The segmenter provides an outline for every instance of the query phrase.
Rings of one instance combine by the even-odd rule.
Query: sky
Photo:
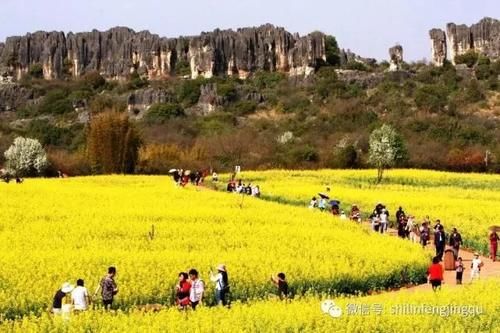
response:
[[[148,30],[161,36],[172,37],[183,35],[195,35],[203,31],[210,31],[216,28],[236,28],[270,23],[285,27],[288,31],[303,34],[318,30],[336,37],[341,48],[348,49],[364,57],[372,57],[381,60],[388,58],[388,48],[398,43],[403,45],[405,61],[419,60],[430,57],[430,43],[427,32],[432,28],[444,28],[448,22],[463,23],[469,25],[477,22],[485,16],[500,18],[500,0],[317,0],[251,0],[193,0],[187,1],[131,0],[1,0],[0,41],[4,41],[7,36],[19,35],[40,30],[72,32],[88,31],[93,29],[104,30],[116,26],[127,26],[137,31]]]

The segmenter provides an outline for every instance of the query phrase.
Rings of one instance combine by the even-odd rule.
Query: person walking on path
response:
[[[458,259],[456,263],[455,262],[456,274],[456,283],[457,285],[461,285],[462,283],[463,273],[465,269],[461,257],[458,257]]]
[[[459,249],[462,244],[462,239],[461,235],[457,230],[457,228],[453,228],[453,232],[451,234],[449,238],[449,244],[452,248],[454,255],[454,259],[457,260],[459,252]]]
[[[62,285],[62,286],[56,293],[53,298],[52,311],[55,314],[62,314],[63,310],[63,305],[69,305],[69,302],[65,302],[67,294],[68,294],[73,290],[73,286],[69,283],[67,282]]]
[[[189,272],[189,277],[191,282],[191,286],[189,298],[190,303],[193,310],[195,310],[198,305],[202,304],[205,289],[205,285],[203,281],[204,280],[199,279],[199,275],[197,270],[192,268]]]
[[[433,291],[436,291],[438,288],[441,289],[441,284],[443,283],[444,279],[444,270],[441,264],[440,265],[440,260],[437,256],[433,258],[432,265],[429,267],[428,272],[428,279],[429,283],[431,283]]]
[[[489,237],[490,245],[490,260],[491,258],[494,263],[496,260],[498,245],[499,237],[496,231],[494,230],[493,229],[490,233]]]
[[[436,257],[438,257],[440,261],[442,261],[445,248],[446,244],[446,237],[443,226],[441,225],[440,225],[437,232],[435,233],[435,237],[434,241],[436,250]]]
[[[189,298],[190,294],[191,285],[188,280],[188,274],[185,272],[181,272],[178,276],[179,280],[178,284],[176,286],[176,303],[179,308],[180,309],[184,309],[188,306],[190,302]]]
[[[115,266],[110,266],[108,269],[108,274],[102,278],[99,285],[94,294],[94,298],[101,289],[101,294],[104,308],[107,310],[111,309],[114,300],[114,296],[118,293],[118,288],[116,283],[114,279],[117,272]]]
[[[78,279],[76,284],[77,286],[71,293],[71,297],[72,303],[74,310],[79,311],[86,311],[91,303],[87,288],[84,287],[84,280],[82,279]]]
[[[380,231],[382,234],[387,231],[388,223],[388,211],[384,208],[383,208],[379,216],[380,222]]]
[[[481,278],[480,277],[480,276],[481,267],[484,265],[482,261],[479,257],[479,253],[475,252],[477,253],[474,253],[474,258],[472,259],[471,268],[471,282],[472,284],[473,280]]]
[[[226,268],[224,264],[218,264],[217,269],[218,273],[214,275],[212,271],[210,275],[210,280],[215,283],[215,296],[216,304],[218,305],[222,304],[224,306],[228,306],[229,302],[228,303],[229,285],[228,276]]]
[[[421,227],[420,228],[420,243],[421,243],[423,248],[425,248],[427,245],[430,238],[430,233],[429,226],[427,222],[423,222]]]
[[[288,293],[288,283],[286,279],[286,277],[284,273],[280,273],[276,276],[278,277],[271,276],[271,281],[277,286],[278,290],[278,295],[281,300],[287,299],[289,294]]]

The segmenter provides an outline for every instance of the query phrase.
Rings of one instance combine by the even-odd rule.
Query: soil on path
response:
[[[470,274],[472,260],[474,256],[474,251],[469,249],[461,248],[458,255],[462,258],[465,270],[463,274],[462,285],[457,285],[456,280],[456,274],[455,270],[445,270],[443,288],[458,287],[471,283]],[[500,278],[500,261],[493,262],[489,257],[479,256],[484,265],[481,269],[480,275],[480,279],[485,279],[493,277]],[[427,283],[418,285],[414,285],[404,288],[387,291],[384,292],[405,291],[432,290],[431,285]],[[392,237],[398,237],[398,231],[389,227],[386,234]],[[432,242],[426,246],[426,250],[435,255],[435,248]],[[367,222],[363,224],[371,229],[371,225]],[[446,249],[450,248],[448,245]]]

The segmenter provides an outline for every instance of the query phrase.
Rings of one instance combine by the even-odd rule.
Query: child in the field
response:
[[[456,284],[461,286],[462,282],[463,273],[465,269],[461,258],[460,256],[455,264],[456,270]]]
[[[474,259],[472,260],[471,267],[471,282],[475,279],[479,279],[480,277],[480,271],[483,264],[482,260],[479,257],[479,253],[475,252],[477,253],[474,253]]]

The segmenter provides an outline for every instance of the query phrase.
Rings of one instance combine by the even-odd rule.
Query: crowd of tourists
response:
[[[67,315],[73,312],[78,312],[85,311],[91,308],[92,302],[98,298],[100,292],[102,303],[102,307],[107,310],[112,309],[115,296],[118,292],[118,287],[115,279],[117,272],[116,267],[112,266],[108,268],[107,274],[101,280],[92,297],[88,290],[84,285],[84,279],[78,279],[76,283],[76,287],[66,281],[56,292],[53,298],[51,313],[58,314]],[[178,275],[178,281],[175,287],[175,303],[179,310],[185,310],[189,308],[195,310],[199,305],[204,303],[206,286],[204,281],[200,277],[199,272],[194,268],[186,272],[180,272]],[[230,286],[228,273],[225,264],[219,264],[215,271],[210,272],[209,279],[214,285],[214,300],[216,305],[224,306],[229,308],[231,303],[230,296]],[[270,282],[276,286],[277,290],[277,296],[282,300],[288,299],[289,293],[288,282],[284,273],[280,272],[277,276],[271,275]]]
[[[227,192],[231,193],[244,194],[249,195],[255,197],[260,197],[261,193],[259,185],[253,185],[250,183],[247,184],[243,183],[242,178],[237,181],[233,178],[227,183],[226,190]]]

